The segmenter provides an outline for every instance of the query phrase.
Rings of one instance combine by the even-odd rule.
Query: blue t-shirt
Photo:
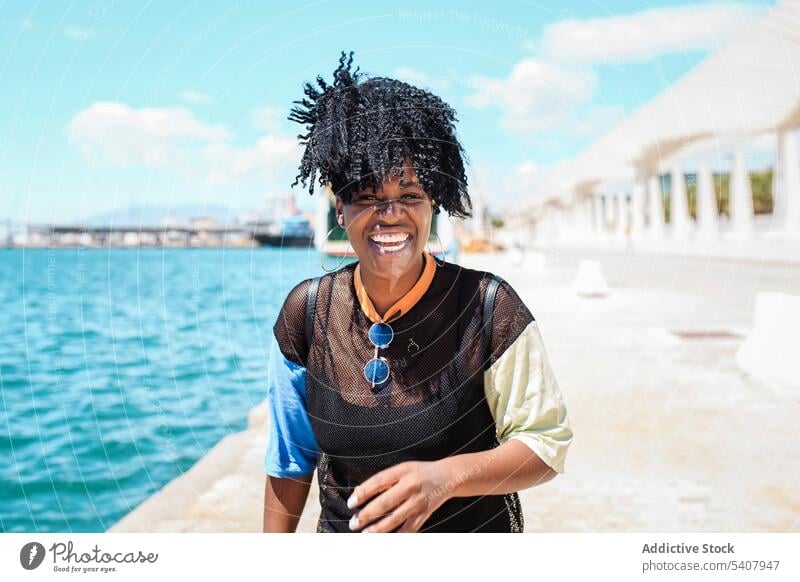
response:
[[[311,474],[315,470],[318,447],[306,408],[305,389],[306,369],[286,358],[280,349],[277,341],[273,335],[269,352],[267,387],[267,396],[269,411],[269,441],[264,461],[265,473],[275,477],[297,477]]]

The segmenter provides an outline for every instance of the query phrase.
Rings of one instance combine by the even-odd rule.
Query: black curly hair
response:
[[[331,85],[317,75],[317,88],[310,83],[304,83],[305,98],[296,102],[288,119],[305,125],[309,133],[297,135],[305,149],[293,187],[300,182],[313,196],[315,182],[324,187],[329,181],[333,192],[348,204],[353,193],[369,188],[376,193],[387,176],[400,174],[403,159],[410,158],[422,188],[432,197],[437,214],[439,205],[452,216],[463,218],[470,216],[471,203],[468,193],[464,166],[466,156],[455,132],[456,112],[438,97],[429,92],[398,80],[384,77],[364,78],[358,67],[352,72],[353,51],[348,54],[343,51]]]

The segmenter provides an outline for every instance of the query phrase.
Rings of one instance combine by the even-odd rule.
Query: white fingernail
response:
[[[351,495],[347,501],[347,506],[348,508],[352,508],[356,506],[358,504],[358,500],[356,495],[354,494],[352,495]]]
[[[351,519],[349,523],[350,530],[357,529],[359,524],[359,520],[357,516],[354,515]]]

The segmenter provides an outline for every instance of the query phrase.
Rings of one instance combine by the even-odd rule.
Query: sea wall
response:
[[[263,463],[269,430],[268,425],[267,402],[263,401],[249,412],[247,430],[226,436],[185,473],[170,482],[111,527],[108,532],[262,532],[265,477]],[[314,532],[319,512],[318,490],[314,482],[297,531]]]

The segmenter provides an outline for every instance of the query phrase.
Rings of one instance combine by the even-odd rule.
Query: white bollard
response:
[[[767,383],[800,388],[800,311],[800,296],[774,292],[766,292],[756,294],[753,326],[752,331],[736,355],[738,365],[749,374]]]
[[[603,297],[609,294],[609,288],[603,273],[602,266],[599,261],[589,260],[581,260],[579,264],[577,275],[573,283],[573,290],[577,295],[585,297]]]

